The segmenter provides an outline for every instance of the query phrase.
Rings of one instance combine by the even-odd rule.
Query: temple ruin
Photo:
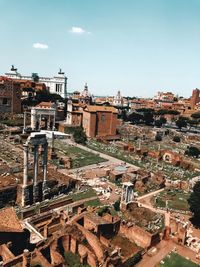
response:
[[[41,152],[42,160],[43,179],[42,186],[42,198],[44,199],[46,194],[48,190],[47,183],[47,172],[48,150],[48,143],[45,134],[40,134],[32,133],[28,138],[26,142],[23,146],[24,150],[24,162],[23,175],[22,196],[22,206],[26,205],[30,202],[30,198],[33,198],[33,203],[39,201],[39,189],[38,180],[39,160],[39,156]],[[28,174],[30,157],[33,152],[33,172],[34,170],[33,179],[33,188],[32,192],[31,192],[30,188],[28,184],[28,178],[29,178]],[[32,193],[32,196],[30,194]]]

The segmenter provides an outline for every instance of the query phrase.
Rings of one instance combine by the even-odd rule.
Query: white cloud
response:
[[[73,26],[70,31],[71,33],[78,34],[86,34],[84,33],[89,34],[91,33],[86,31],[82,28],[80,27],[77,27]]]
[[[48,49],[49,48],[47,44],[39,43],[34,43],[33,46],[33,48],[40,49]]]

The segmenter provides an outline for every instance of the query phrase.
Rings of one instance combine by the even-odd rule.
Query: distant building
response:
[[[124,103],[123,98],[121,95],[121,93],[122,92],[118,91],[116,96],[114,97],[113,102],[113,106],[122,107]]]
[[[59,95],[64,98],[68,97],[67,96],[67,77],[66,77],[64,72],[60,69],[56,76],[52,77],[53,78],[47,77],[39,77],[39,81],[40,83],[44,83],[46,85],[46,89],[51,93],[55,93]],[[9,72],[5,73],[6,77],[13,78],[11,79],[28,80],[33,80],[32,76],[27,76],[21,75],[13,65],[12,66]]]
[[[155,95],[154,100],[158,100],[163,101],[173,102],[175,97],[173,93],[171,92],[158,92],[156,96]]]
[[[84,89],[82,93],[81,93],[79,97],[79,101],[84,104],[88,104],[88,105],[92,104],[92,96],[88,89],[88,86],[86,82],[84,88]]]
[[[197,105],[200,101],[200,90],[196,88],[196,89],[193,90],[192,95],[190,99],[190,101],[191,109],[195,109],[196,103]]]
[[[0,113],[20,113],[21,111],[21,93],[20,84],[13,81],[13,80],[6,77],[0,77]]]
[[[67,109],[66,124],[72,126],[81,126],[82,124],[82,120],[83,108],[80,103],[73,103],[72,100],[68,100]]]
[[[67,105],[67,110],[66,123],[67,125],[76,126],[81,126],[82,124],[83,114],[83,110],[86,106],[87,105],[91,105],[92,103],[92,96],[88,89],[88,87],[87,83],[86,83],[82,92],[81,94],[79,91],[74,91],[69,98]]]
[[[82,125],[88,137],[99,137],[112,136],[116,135],[117,119],[118,112],[114,107],[104,106],[94,106],[88,105],[83,111],[83,125]]]

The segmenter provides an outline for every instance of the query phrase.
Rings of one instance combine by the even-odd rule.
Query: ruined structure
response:
[[[11,80],[11,79],[4,77],[0,77],[0,113],[20,113],[21,111],[21,95],[20,84]]]
[[[47,167],[48,149],[48,145],[47,141],[46,136],[45,134],[31,134],[28,138],[26,143],[24,145],[24,170],[23,175],[22,196],[22,206],[24,206],[28,204],[30,204],[31,194],[32,193],[33,201],[34,202],[36,202],[40,200],[39,193],[38,176],[39,160],[39,148],[42,153],[42,163],[43,173],[42,194],[44,199],[46,197],[45,196],[47,188]],[[28,170],[29,158],[29,154],[32,149],[34,160],[34,167],[33,188],[33,192],[31,192],[30,193],[30,188],[28,185]]]
[[[127,205],[128,204],[132,202],[133,200],[133,184],[130,182],[125,182],[122,184],[123,192],[122,190],[121,205],[121,209],[124,210],[126,209]]]

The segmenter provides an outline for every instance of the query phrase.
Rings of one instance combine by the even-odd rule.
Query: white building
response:
[[[46,86],[50,93],[55,93],[60,95],[61,97],[66,98],[67,96],[67,77],[66,77],[64,72],[60,69],[57,75],[51,78],[49,77],[39,77],[39,82],[44,83]],[[6,76],[13,79],[32,80],[32,76],[27,76],[21,75],[18,71],[17,73],[17,68],[15,68],[12,64],[12,66],[9,72],[4,74]]]
[[[118,91],[116,96],[114,97],[113,102],[113,106],[115,106],[122,107],[124,103],[123,102],[123,96],[122,98],[121,93],[122,92]]]

